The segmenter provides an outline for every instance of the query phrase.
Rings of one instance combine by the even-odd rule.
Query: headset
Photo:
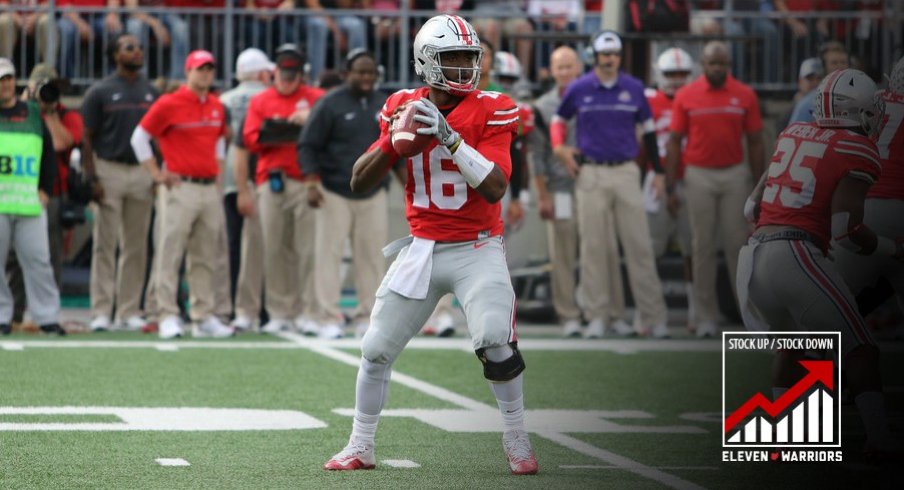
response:
[[[614,35],[622,47],[620,51],[624,49],[624,44],[620,36],[615,30],[605,29],[595,32],[590,38],[590,42],[584,50],[583,56],[583,60],[586,65],[595,66],[596,62],[596,56],[597,52],[594,48],[595,41],[600,37],[606,34]]]

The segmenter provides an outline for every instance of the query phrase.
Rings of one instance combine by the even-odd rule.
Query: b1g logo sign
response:
[[[723,461],[841,461],[841,450],[827,449],[841,447],[840,421],[840,332],[723,332],[723,383]],[[775,353],[780,350],[806,352],[806,358],[793,370],[800,373],[797,380],[776,396],[772,392],[772,363]]]
[[[36,158],[31,156],[27,157],[20,155],[0,155],[0,175],[4,176],[31,177],[38,176],[39,166]]]

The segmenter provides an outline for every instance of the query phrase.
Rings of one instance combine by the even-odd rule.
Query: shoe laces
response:
[[[531,459],[532,453],[530,444],[527,433],[524,431],[515,431],[513,435],[504,438],[504,446],[509,457],[515,461],[526,461]]]
[[[369,448],[364,442],[356,440],[351,440],[345,448],[337,455],[337,459],[343,459],[354,456],[356,457],[360,455],[366,454]]]

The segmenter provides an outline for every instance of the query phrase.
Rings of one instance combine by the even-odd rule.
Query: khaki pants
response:
[[[260,219],[263,236],[266,297],[266,307],[271,318],[290,319],[300,314],[311,316],[315,315],[314,276],[314,254],[316,218],[314,209],[309,207],[306,200],[306,189],[301,182],[286,178],[283,193],[273,193],[266,182],[258,186]]]
[[[214,297],[214,314],[224,322],[228,322],[232,312],[232,302],[230,296],[229,254],[228,249],[225,222],[225,209],[224,211],[224,226],[222,227],[220,235],[216,243],[217,251],[214,257],[215,262],[213,287]]]
[[[369,318],[375,301],[375,295],[385,271],[385,259],[382,253],[382,246],[387,241],[388,225],[386,190],[381,190],[370,198],[357,200],[347,198],[323,189],[324,201],[316,215],[315,276],[316,285],[317,313],[327,323],[342,318],[339,302],[341,289],[340,270],[345,240],[350,237],[355,276],[355,285],[358,307],[353,318]]]
[[[744,204],[752,189],[752,175],[747,165],[740,164],[716,170],[688,165],[685,175],[686,197],[692,234],[692,256],[694,300],[697,324],[716,322],[719,318],[716,285],[718,243],[721,243],[730,276],[730,280],[736,297],[737,260],[740,249],[745,243],[750,231],[743,214]]]
[[[140,313],[140,295],[144,281],[147,256],[147,237],[153,203],[152,180],[148,172],[138,165],[127,165],[95,158],[98,178],[104,189],[104,197],[101,203],[92,204],[95,217],[94,223],[90,289],[92,316],[111,316],[115,299],[117,316],[121,321]],[[118,246],[119,252],[118,267],[115,261]]]
[[[20,32],[19,28],[15,25],[11,14],[4,13],[0,15],[0,57],[4,57],[12,60],[18,58],[15,47],[18,36]],[[46,59],[46,52],[49,30],[51,27],[55,27],[47,14],[41,14],[36,24],[35,30],[36,40],[36,52],[38,56],[43,62],[51,65],[55,65],[55,53],[53,53],[51,59]]]
[[[214,269],[220,266],[221,260],[215,255],[221,251],[218,241],[223,233],[225,222],[220,192],[216,185],[204,185],[184,182],[166,191],[163,210],[158,216],[161,220],[161,234],[157,251],[155,288],[160,317],[180,315],[176,297],[179,284],[179,269],[182,257],[186,253],[186,275],[190,292],[190,315],[193,321],[201,321],[215,313],[215,300]]]
[[[611,276],[621,271],[610,266],[608,256],[612,247],[610,230],[613,222],[624,252],[630,284],[642,327],[651,327],[665,322],[667,313],[661,284],[655,268],[655,263],[640,183],[640,169],[633,161],[617,166],[586,165],[581,168],[576,184],[577,215],[580,237],[580,256],[581,286],[586,319],[610,318],[612,305]]]
[[[259,317],[261,306],[261,297],[264,285],[263,273],[264,267],[264,252],[260,218],[258,213],[248,217],[244,217],[242,229],[239,275],[237,281],[235,304],[235,316],[243,316],[253,320]],[[252,188],[257,202],[257,190]]]

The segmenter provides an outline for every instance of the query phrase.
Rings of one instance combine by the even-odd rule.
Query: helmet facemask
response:
[[[475,90],[480,78],[480,64],[483,53],[477,33],[469,23],[460,17],[452,15],[441,15],[429,19],[421,28],[415,38],[413,46],[416,74],[422,77],[425,83],[433,87],[447,92],[454,96],[462,97]],[[443,53],[464,51],[476,54],[473,66],[443,66]],[[450,74],[456,73],[456,80],[449,80],[444,70]]]

